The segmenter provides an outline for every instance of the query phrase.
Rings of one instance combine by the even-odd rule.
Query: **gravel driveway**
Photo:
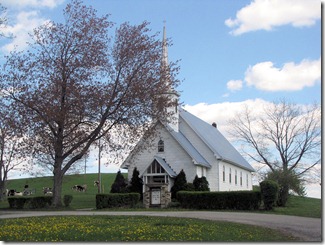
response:
[[[235,222],[239,223],[256,225],[281,230],[301,239],[303,241],[322,242],[322,226],[320,218],[309,218],[294,216],[280,215],[264,214],[252,213],[230,212],[199,211],[138,211],[134,212],[122,211],[121,212],[115,211],[0,211],[0,219],[9,218],[41,216],[66,215],[127,215],[150,216],[175,217],[196,218],[210,220]]]

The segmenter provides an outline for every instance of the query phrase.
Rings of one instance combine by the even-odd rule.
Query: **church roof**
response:
[[[191,156],[194,161],[194,164],[199,165],[210,168],[212,166],[206,160],[197,150],[189,141],[181,132],[177,132],[173,130],[168,126],[170,132],[172,135],[187,153]]]
[[[195,116],[183,109],[179,109],[180,117],[185,121],[210,149],[219,160],[223,160],[232,164],[250,171],[256,171],[252,167],[230,143],[220,132],[218,129],[209,124]]]

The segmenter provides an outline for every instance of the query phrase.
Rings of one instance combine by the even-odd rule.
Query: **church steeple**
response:
[[[166,71],[164,78],[166,86],[167,87],[166,94],[172,103],[173,105],[167,108],[167,112],[169,115],[168,121],[168,125],[175,131],[178,132],[179,117],[178,106],[179,95],[175,90],[173,86],[171,85],[170,80],[169,68],[168,57],[167,41],[166,34],[166,28],[165,24],[166,22],[164,21],[163,33],[162,48],[162,59],[161,63],[162,69]]]
[[[166,23],[164,20],[163,35],[163,39],[162,43],[163,47],[162,65],[163,67],[167,67],[168,65],[168,52],[167,45],[166,32],[166,28],[165,23]]]

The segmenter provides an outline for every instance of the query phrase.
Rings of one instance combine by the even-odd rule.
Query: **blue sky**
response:
[[[164,21],[166,21],[167,38],[171,38],[173,46],[168,49],[170,61],[180,60],[180,71],[178,78],[183,81],[179,88],[181,95],[180,100],[189,111],[210,123],[216,121],[221,132],[227,135],[226,130],[226,121],[234,112],[238,106],[247,103],[254,107],[283,98],[299,104],[309,104],[314,102],[321,103],[321,1],[314,0],[187,0],[85,0],[84,4],[91,5],[98,10],[99,15],[110,14],[110,19],[118,25],[126,21],[132,24],[139,24],[144,21],[148,21],[153,32],[162,32]],[[7,16],[10,22],[6,31],[13,33],[18,38],[0,41],[0,47],[1,57],[9,52],[15,44],[20,49],[24,49],[28,31],[49,19],[57,21],[62,21],[62,11],[68,1],[64,0],[2,0],[3,5],[7,8]]]

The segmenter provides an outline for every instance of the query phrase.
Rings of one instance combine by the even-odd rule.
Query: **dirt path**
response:
[[[295,216],[279,215],[265,214],[251,213],[229,212],[199,211],[137,211],[133,212],[125,211],[117,212],[119,211],[0,211],[0,219],[22,217],[64,215],[126,215],[149,216],[175,217],[194,218],[210,220],[235,222],[239,223],[255,225],[276,229],[290,234],[301,239],[303,241],[307,241],[322,242],[322,227],[320,218],[308,218]]]

